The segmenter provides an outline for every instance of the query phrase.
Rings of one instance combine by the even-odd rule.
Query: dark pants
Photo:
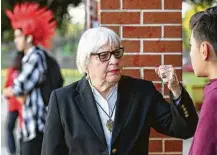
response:
[[[18,118],[18,111],[14,111],[12,112],[8,112],[7,127],[7,138],[8,146],[10,153],[15,153],[16,151],[16,147],[14,135],[13,131],[15,127],[17,116]]]
[[[38,135],[33,139],[29,141],[25,142],[22,142],[21,140],[21,155],[41,155],[41,151],[43,138],[43,134],[40,134]]]

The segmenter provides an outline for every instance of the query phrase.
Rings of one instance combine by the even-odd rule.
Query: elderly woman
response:
[[[108,155],[112,154],[123,155],[148,155],[148,149],[150,130],[151,126],[157,131],[163,134],[184,139],[192,137],[194,134],[198,119],[194,106],[191,99],[188,94],[178,81],[174,70],[172,66],[161,66],[155,70],[159,75],[167,84],[171,92],[171,103],[169,104],[155,88],[152,82],[121,75],[122,59],[124,53],[124,49],[121,45],[119,37],[112,30],[101,27],[86,30],[82,36],[78,46],[77,57],[77,66],[80,72],[85,75],[82,79],[63,88],[53,91],[50,99],[49,108],[43,143],[42,155]]]

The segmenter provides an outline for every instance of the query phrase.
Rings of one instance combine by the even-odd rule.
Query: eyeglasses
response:
[[[124,51],[124,48],[122,47],[120,48],[119,48],[115,50],[110,52],[111,51],[107,51],[99,53],[91,53],[91,55],[98,55],[98,56],[100,60],[100,61],[104,62],[109,60],[110,59],[112,54],[113,54],[116,59],[120,59],[123,55]]]

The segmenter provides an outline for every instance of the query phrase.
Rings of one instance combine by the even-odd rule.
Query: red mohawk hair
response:
[[[37,3],[23,3],[21,4],[16,4],[13,11],[6,10],[6,14],[9,18],[11,20],[11,24],[14,30],[17,29],[21,29],[25,36],[26,35],[32,35],[33,37],[33,44],[35,45],[39,45],[39,44],[45,47],[50,47],[50,42],[55,33],[56,24],[52,11],[51,11],[44,7],[42,8],[41,9]]]

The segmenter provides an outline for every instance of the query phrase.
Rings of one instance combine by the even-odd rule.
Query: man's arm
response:
[[[15,96],[19,96],[28,95],[28,93],[32,91],[41,80],[43,76],[44,72],[44,69],[40,63],[40,58],[37,53],[32,53],[26,63],[23,64],[22,70],[17,78],[15,79],[14,84],[12,87],[12,91]]]

